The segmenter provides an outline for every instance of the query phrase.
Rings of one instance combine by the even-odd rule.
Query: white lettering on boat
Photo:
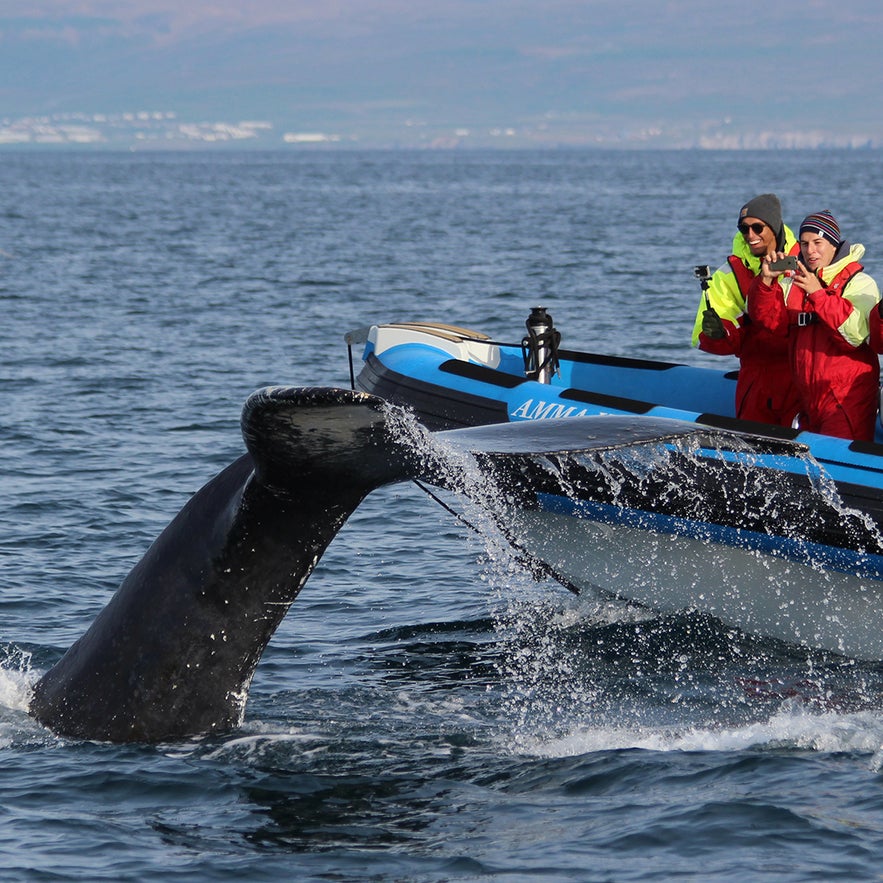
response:
[[[563,404],[553,402],[547,403],[541,399],[534,405],[534,399],[527,399],[511,413],[509,417],[531,420],[551,419],[567,417],[586,416],[588,412],[586,408],[578,410],[578,406],[567,406]]]

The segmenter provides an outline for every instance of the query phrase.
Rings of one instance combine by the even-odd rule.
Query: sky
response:
[[[263,121],[262,137],[281,140],[286,134],[319,133],[341,141],[366,144],[450,143],[585,144],[652,146],[813,146],[820,143],[883,144],[883,5],[879,0],[781,0],[777,3],[679,0],[241,0],[0,0],[0,126],[33,117],[63,118],[67,115],[169,114],[177,123]]]

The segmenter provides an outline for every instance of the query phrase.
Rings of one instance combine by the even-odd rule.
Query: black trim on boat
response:
[[[711,427],[736,431],[752,433],[757,435],[789,440],[795,439],[799,434],[799,430],[787,427],[746,420],[712,413],[703,413],[698,416],[696,422]]]
[[[511,375],[489,367],[456,359],[449,359],[439,365],[439,370],[448,373],[509,389],[514,388],[525,382],[528,378]]]
[[[696,422],[704,425],[741,432],[748,432],[761,436],[765,436],[787,440],[794,440],[801,434],[800,430],[766,423],[751,421],[710,413],[703,413],[697,417]],[[883,444],[858,440],[850,442],[848,449],[857,453],[879,457],[883,457]],[[883,462],[880,468],[870,467],[866,464],[862,464],[861,469],[877,473],[883,471]],[[821,462],[835,462],[831,457],[819,457]],[[836,460],[841,464],[848,465],[842,460]]]
[[[638,414],[644,414],[648,412],[654,407],[652,403],[614,395],[590,392],[574,388],[567,388],[560,393],[560,398],[620,410]]]
[[[412,378],[389,369],[372,352],[367,358],[357,378],[357,387],[361,390],[378,396],[392,403],[404,406],[415,412],[421,422],[432,431],[508,422],[508,414],[505,402],[449,389]]]
[[[883,456],[883,444],[858,440],[853,442],[849,445],[849,449],[856,452],[876,456]]]
[[[558,354],[560,361],[570,361],[578,363],[604,365],[647,370],[663,371],[684,366],[680,363],[672,363],[633,358],[559,349]]]

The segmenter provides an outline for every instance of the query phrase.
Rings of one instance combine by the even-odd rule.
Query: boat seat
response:
[[[405,323],[387,323],[389,327],[403,328],[430,333],[448,340],[457,341],[466,339],[483,340],[490,340],[489,336],[480,332],[452,325],[437,323],[409,322]]]

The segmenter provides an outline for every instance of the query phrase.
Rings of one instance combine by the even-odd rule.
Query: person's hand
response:
[[[726,336],[726,331],[720,318],[716,312],[710,307],[703,311],[702,327],[702,331],[709,339],[718,340]]]
[[[821,290],[823,286],[817,275],[811,271],[802,263],[798,263],[798,266],[793,278],[793,283],[808,294]]]
[[[783,271],[774,271],[770,269],[770,265],[774,262],[783,260],[787,254],[782,251],[769,252],[761,259],[760,272],[762,283],[767,287],[771,287],[776,278],[781,275]]]

